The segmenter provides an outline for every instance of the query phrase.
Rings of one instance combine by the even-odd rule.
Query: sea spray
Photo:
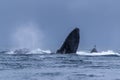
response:
[[[24,24],[17,26],[18,27],[14,29],[13,32],[12,37],[11,38],[12,42],[16,48],[25,48],[34,49],[42,46],[43,45],[42,42],[43,44],[42,38],[43,40],[43,32],[41,31],[40,30],[36,24],[30,23],[26,23],[28,24]]]
[[[107,50],[109,51],[104,51],[96,53],[92,53],[83,51],[78,51],[77,53],[78,55],[89,56],[106,56],[113,55],[120,56],[120,54],[111,50]]]
[[[30,50],[26,48],[22,48],[24,49],[18,49],[6,51],[4,54],[24,54],[22,55],[27,54],[48,54],[53,53],[49,50],[43,50],[38,48],[36,49]],[[1,54],[2,54],[2,53],[1,52]]]

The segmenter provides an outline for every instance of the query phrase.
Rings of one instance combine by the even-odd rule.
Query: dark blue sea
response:
[[[119,53],[116,53],[112,51],[109,51],[97,53],[79,52],[76,53],[78,54],[59,54],[51,53],[48,51],[37,50],[35,53],[35,51],[31,51],[23,50],[25,51],[19,50],[15,50],[17,51],[4,51],[0,52],[0,80],[120,80],[120,58]]]

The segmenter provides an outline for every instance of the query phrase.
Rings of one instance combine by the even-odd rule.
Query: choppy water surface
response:
[[[68,54],[0,54],[0,80],[120,80],[120,57],[116,55],[98,55],[93,56],[89,55]]]

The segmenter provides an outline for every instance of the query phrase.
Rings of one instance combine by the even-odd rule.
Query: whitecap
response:
[[[78,51],[77,53],[78,55],[91,56],[102,56],[113,55],[120,56],[120,54],[111,50],[107,50],[109,51],[104,51],[96,53],[92,53],[83,51]]]

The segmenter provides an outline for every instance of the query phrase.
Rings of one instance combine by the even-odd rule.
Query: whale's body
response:
[[[57,53],[61,53],[65,54],[70,53],[76,53],[77,49],[78,49],[80,36],[79,33],[79,28],[76,28],[68,35],[63,44],[60,48],[61,49],[57,50]]]

